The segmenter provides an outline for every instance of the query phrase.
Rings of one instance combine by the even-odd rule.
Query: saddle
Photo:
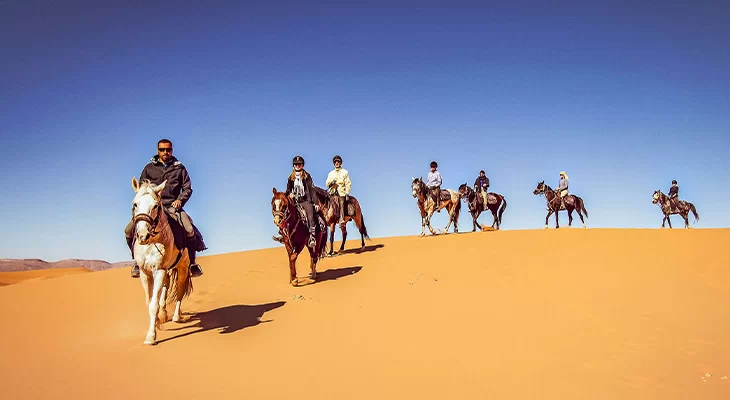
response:
[[[187,234],[180,220],[180,214],[176,212],[171,212],[167,207],[163,207],[168,218],[168,222],[172,231],[175,245],[178,249],[189,248],[194,249],[197,253],[208,249],[204,242],[202,235],[193,222],[194,237],[187,238]]]
[[[488,205],[493,205],[497,203],[497,197],[493,194],[495,193],[487,193],[487,204],[484,204],[483,209],[484,207],[484,211],[488,210]],[[478,196],[482,197],[481,196],[483,195],[479,192],[477,192]]]
[[[451,193],[447,190],[442,189],[440,192],[439,197],[441,201],[446,201],[451,200]]]
[[[326,229],[326,225],[324,219],[320,213],[320,212],[315,211],[314,214],[317,226],[316,232],[320,232],[325,229]],[[308,223],[307,217],[304,208],[297,204],[296,207],[300,220],[307,228],[309,228]]]

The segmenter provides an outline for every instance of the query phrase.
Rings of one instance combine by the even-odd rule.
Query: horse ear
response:
[[[277,193],[277,190],[274,186],[272,191],[274,195]]]
[[[168,180],[166,180],[161,183],[161,184],[156,186],[153,190],[157,193],[159,193],[163,190],[166,185],[166,181]]]
[[[140,182],[138,181],[136,177],[133,177],[132,182],[132,186],[135,192],[137,192],[138,191],[140,186]]]

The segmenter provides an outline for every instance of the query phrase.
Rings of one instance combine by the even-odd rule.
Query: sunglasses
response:
[[[158,148],[158,151],[161,152],[172,152],[172,148]]]

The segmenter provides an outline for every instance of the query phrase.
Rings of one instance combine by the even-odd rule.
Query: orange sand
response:
[[[91,272],[88,269],[78,267],[80,268],[66,268],[50,269],[25,271],[9,272],[0,272],[0,286],[4,286],[22,282],[52,278],[89,272]]]
[[[371,251],[322,260],[319,282],[303,287],[289,287],[285,249],[279,248],[198,258],[206,274],[194,280],[195,292],[182,305],[190,320],[183,324],[167,323],[158,346],[143,346],[148,319],[141,286],[125,268],[0,287],[0,373],[2,398],[13,399],[429,399],[730,399],[730,254],[724,247],[730,240],[730,230],[611,230],[575,228],[543,231],[504,231],[421,238],[409,237],[373,240]],[[299,277],[307,276],[308,258],[300,259]]]

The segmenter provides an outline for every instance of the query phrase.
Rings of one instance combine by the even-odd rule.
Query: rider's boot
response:
[[[188,249],[188,253],[190,261],[190,271],[193,277],[198,277],[202,275],[203,275],[203,273],[202,269],[199,264],[198,265],[195,261],[196,257],[196,252],[194,248],[190,247]]]

